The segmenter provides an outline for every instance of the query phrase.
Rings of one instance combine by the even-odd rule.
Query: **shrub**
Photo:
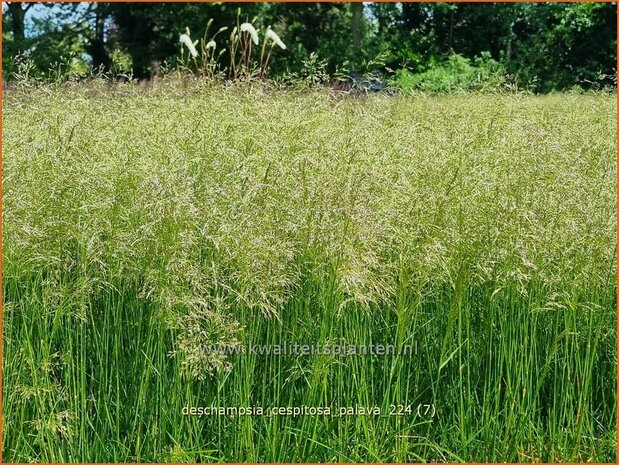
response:
[[[453,54],[443,62],[431,64],[428,70],[418,73],[414,73],[407,69],[398,70],[395,77],[391,84],[405,91],[422,91],[434,93],[442,93],[458,91],[472,91],[497,90],[505,88],[508,82],[504,67],[498,62],[492,59],[488,53],[484,52],[481,56],[471,60],[457,54]]]

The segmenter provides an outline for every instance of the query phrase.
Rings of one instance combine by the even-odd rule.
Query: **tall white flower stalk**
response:
[[[208,26],[202,41],[202,52],[203,56],[202,71],[203,75],[213,78],[216,73],[218,56],[222,55],[223,51],[222,49],[217,56],[217,51],[218,47],[215,38],[221,33],[227,30],[227,27],[222,27],[213,34],[211,38],[207,39]]]
[[[179,42],[187,47],[188,50],[190,54],[194,59],[198,57],[198,52],[195,46],[195,44],[191,39],[189,35],[185,33],[184,33],[179,36]]]
[[[246,32],[250,37],[252,41],[255,45],[259,45],[259,39],[257,31],[251,23],[246,22],[240,25],[240,31],[242,32]]]
[[[218,56],[216,55],[217,45],[215,38],[222,32],[229,28],[223,27],[218,30],[209,38],[209,30],[214,20],[210,19],[207,23],[205,30],[204,35],[200,41],[192,41],[189,28],[186,28],[185,32],[179,35],[179,40],[181,47],[181,59],[187,68],[195,70],[199,75],[206,76],[213,78],[217,70],[217,62]],[[189,62],[184,61],[184,51],[185,48],[189,51]],[[193,65],[190,62],[192,59]],[[219,55],[223,52],[222,50]]]
[[[209,38],[211,39],[207,39],[208,25],[207,30],[204,35],[202,42],[203,46],[202,47],[203,53],[213,55],[217,48],[217,44],[216,39],[219,34],[227,30],[229,27],[222,27]],[[210,20],[209,23],[210,26]]]
[[[273,43],[273,45],[277,45],[278,46],[285,51],[286,47],[286,46],[280,38],[272,29],[268,28],[266,32],[266,39],[264,39],[268,41],[270,39]]]
[[[198,41],[192,40],[189,28],[179,36],[181,52],[180,62],[184,68],[201,76],[213,78],[217,76],[231,80],[250,80],[256,77],[263,80],[267,72],[273,49],[277,47],[286,51],[286,45],[275,31],[269,26],[261,35],[254,25],[258,17],[241,22],[241,12],[238,8],[236,20],[236,25],[232,29],[227,40],[223,38],[216,39],[219,34],[229,29],[223,26],[212,35],[209,31],[213,23],[212,18],[208,21],[202,38]],[[222,62],[222,57],[227,51],[229,55],[229,66]],[[257,59],[257,52],[253,52],[253,48],[258,48],[262,39],[262,44],[259,61]]]
[[[281,49],[285,50],[286,46],[277,33],[271,29],[270,25],[266,31],[261,54],[261,63],[260,78],[263,80],[268,68],[268,64],[272,53],[273,48],[277,45]],[[270,46],[267,52],[266,51],[266,47],[270,42]],[[265,52],[267,53],[267,54],[265,59]]]
[[[237,75],[236,57],[236,53],[238,48],[239,40],[239,29],[236,25],[232,31],[229,38],[228,45],[229,49],[230,61],[228,72],[228,79],[236,79]]]
[[[248,22],[245,22],[240,25],[240,37],[242,49],[242,60],[245,72],[245,73],[250,74],[250,66],[252,43],[258,46],[259,42],[259,38],[258,33],[252,24]]]

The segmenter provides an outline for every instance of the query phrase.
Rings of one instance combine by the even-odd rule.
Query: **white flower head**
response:
[[[240,31],[243,32],[248,32],[251,37],[254,44],[258,45],[259,43],[259,39],[257,31],[251,23],[245,22],[240,25]]]
[[[286,50],[286,45],[284,44],[280,38],[272,29],[268,28],[266,32],[266,38],[265,40],[271,39],[274,43],[282,49]]]
[[[191,40],[188,34],[181,34],[179,38],[179,42],[185,45],[188,49],[192,57],[197,57],[198,53],[196,48],[194,44]]]
[[[216,49],[216,42],[213,40],[212,40],[208,42],[205,47],[207,50],[211,48],[214,50]]]

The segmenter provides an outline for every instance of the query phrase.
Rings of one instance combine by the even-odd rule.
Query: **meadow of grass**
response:
[[[396,96],[338,96],[326,91],[276,91],[255,87],[160,84],[149,90],[96,83],[7,90],[3,102],[3,360],[2,445],[4,462],[229,461],[305,462],[346,461],[616,461],[616,96],[611,94]],[[213,344],[333,343],[344,340],[350,344],[418,344],[416,355],[373,356],[210,354],[203,348]],[[183,406],[330,406],[335,415],[184,416]],[[341,407],[379,406],[381,415],[338,415]],[[389,415],[391,405],[412,405],[411,413]]]

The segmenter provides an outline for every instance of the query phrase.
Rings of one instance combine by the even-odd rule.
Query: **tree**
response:
[[[352,41],[353,51],[355,62],[358,64],[361,60],[362,33],[363,31],[363,2],[351,2],[352,16],[352,22],[351,26],[352,32]]]
[[[35,4],[28,2],[10,2],[6,4],[8,9],[7,11],[12,35],[12,50],[7,52],[11,55],[16,55],[25,51],[26,47],[25,32],[25,18],[27,11]]]
[[[158,63],[166,62],[173,67],[179,54],[179,35],[189,28],[193,40],[202,38],[208,21],[213,20],[211,31],[250,20],[259,31],[271,26],[283,39],[287,46],[270,65],[272,76],[301,70],[310,57],[327,63],[328,72],[359,70],[361,65],[380,54],[386,66],[395,70],[405,67],[413,73],[421,73],[442,65],[450,59],[474,60],[482,55],[497,61],[512,75],[518,75],[520,84],[537,80],[537,89],[543,92],[578,85],[583,87],[614,83],[616,51],[616,6],[608,3],[444,3],[417,2],[389,3],[375,2],[365,6],[361,3],[330,2],[294,3],[247,3],[240,6],[226,2],[182,3],[38,3],[49,8],[49,19],[32,19],[32,32],[25,30],[26,14],[34,3],[9,2],[3,5],[3,67],[10,74],[11,58],[21,53],[28,56],[44,74],[52,64],[70,57],[76,67],[90,65],[107,69],[111,64],[110,54],[119,50],[123,56],[130,56],[126,64],[137,78],[149,77]],[[219,61],[226,62],[226,40],[231,31],[217,36],[217,51],[225,53]]]
[[[516,13],[513,28],[513,41],[508,71],[521,77],[525,82],[535,80],[538,91],[545,92],[568,88],[575,85],[586,87],[602,85],[615,85],[617,14],[616,6],[609,3],[541,4],[524,4],[516,4]]]
[[[94,5],[94,32],[87,50],[92,58],[92,64],[94,68],[100,68],[107,69],[111,66],[111,61],[105,45],[105,25],[109,12],[109,3],[98,2],[90,5]]]

